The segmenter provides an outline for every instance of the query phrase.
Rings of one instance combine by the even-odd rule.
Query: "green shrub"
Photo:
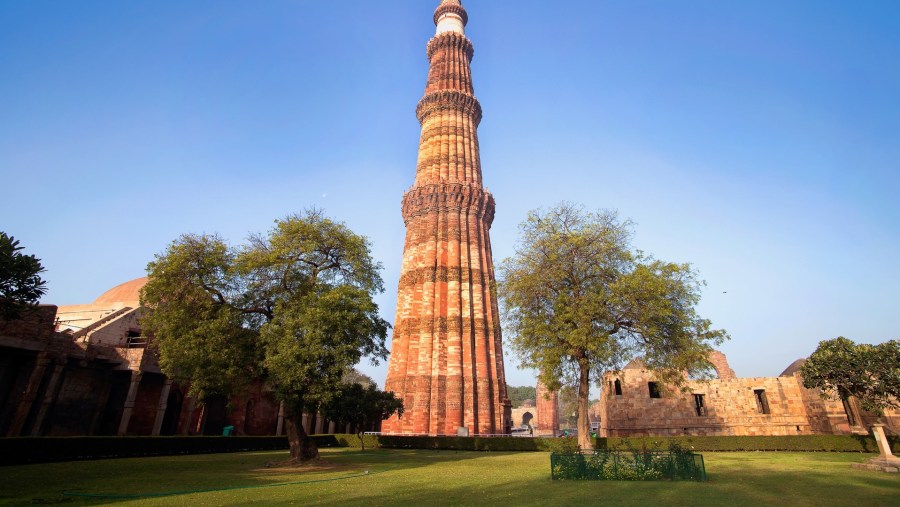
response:
[[[595,439],[595,449],[616,449],[625,446],[662,449],[674,442],[688,450],[696,452],[709,451],[792,451],[859,452],[871,453],[879,451],[873,437],[856,435],[798,435],[794,436],[701,436],[661,437],[615,437]],[[892,449],[900,451],[900,438],[891,437]]]
[[[635,481],[658,480],[689,480],[706,481],[704,461],[701,455],[685,451],[677,444],[673,444],[668,451],[651,450],[631,448],[627,450],[600,450],[588,453],[561,454],[551,453],[551,470],[553,480],[620,480]]]

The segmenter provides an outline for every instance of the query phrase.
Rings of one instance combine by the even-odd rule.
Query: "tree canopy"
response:
[[[615,211],[589,212],[579,205],[564,203],[545,211],[532,211],[520,226],[521,234],[513,257],[504,260],[499,269],[499,295],[503,308],[507,335],[523,366],[538,370],[543,383],[553,391],[564,385],[576,386],[578,391],[578,424],[580,445],[589,446],[589,399],[590,379],[600,380],[604,372],[621,368],[628,359],[637,357],[664,382],[674,386],[682,385],[686,376],[699,377],[710,376],[711,368],[707,358],[712,346],[727,338],[725,331],[711,329],[710,321],[697,316],[696,308],[703,283],[690,265],[665,262],[645,255],[631,247],[632,221],[620,219]]]
[[[513,408],[520,407],[525,400],[531,400],[536,402],[536,386],[511,386],[507,385],[507,389],[508,397]]]
[[[820,342],[817,348],[801,367],[800,371],[805,387],[820,390],[825,398],[836,397],[844,401],[852,397],[856,397],[862,408],[881,415],[885,408],[900,408],[900,341],[892,340],[878,345],[866,344],[857,344],[843,336]]]
[[[402,400],[396,397],[393,392],[380,391],[374,384],[365,385],[354,382],[341,385],[329,402],[324,405],[322,410],[326,417],[342,424],[349,424],[356,428],[361,447],[364,451],[363,433],[366,429],[396,413],[401,417],[405,409]]]
[[[379,264],[372,259],[368,240],[327,217],[318,209],[280,219],[267,235],[252,235],[247,244],[235,247],[214,235],[182,235],[148,265],[148,282],[142,291],[142,304],[148,309],[142,323],[154,338],[162,371],[171,377],[189,384],[192,394],[201,399],[214,394],[228,395],[238,392],[252,380],[262,378],[272,386],[278,399],[286,404],[285,419],[293,459],[304,460],[317,457],[318,452],[299,422],[302,411],[316,411],[334,396],[349,368],[367,356],[375,363],[388,357],[385,345],[388,323],[380,317],[372,296],[383,291]]]
[[[4,232],[0,231],[0,317],[9,320],[18,318],[24,310],[37,304],[40,299],[46,292],[46,283],[40,276],[45,270],[41,264],[40,260],[33,255],[27,255],[23,253],[24,247],[13,237]]]

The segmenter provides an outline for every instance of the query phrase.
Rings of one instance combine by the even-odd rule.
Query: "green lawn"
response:
[[[452,451],[324,449],[325,464],[312,468],[278,469],[264,466],[287,458],[285,452],[267,452],[73,462],[0,468],[0,505],[35,504],[97,505],[101,504],[144,505],[271,505],[275,504],[374,505],[494,505],[573,505],[578,504],[652,507],[656,505],[803,506],[900,506],[900,475],[852,470],[850,463],[863,461],[872,455],[835,453],[704,453],[710,482],[580,482],[550,481],[548,453],[487,453]],[[63,492],[122,495],[127,498],[100,498],[64,496]],[[185,492],[173,496],[139,497],[135,495]],[[200,490],[221,490],[191,493]]]

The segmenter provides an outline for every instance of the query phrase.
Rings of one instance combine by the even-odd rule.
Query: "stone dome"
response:
[[[116,286],[106,291],[94,301],[93,305],[103,305],[101,304],[111,305],[115,303],[122,303],[126,306],[135,308],[139,306],[139,294],[140,290],[148,281],[147,277],[141,277]]]

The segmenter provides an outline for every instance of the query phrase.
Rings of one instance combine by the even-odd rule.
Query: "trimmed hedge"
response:
[[[262,437],[175,436],[171,437],[42,437],[0,438],[0,466],[47,462],[152,456],[276,450],[288,449],[287,437]],[[874,453],[878,451],[873,437],[852,435],[799,435],[794,436],[631,437],[627,438],[599,438],[594,441],[595,449],[614,450],[631,448],[668,449],[673,442],[692,452],[715,451],[818,451]],[[577,452],[577,440],[573,438],[454,437],[396,436],[364,435],[365,448],[462,450],[466,451],[557,452]],[[359,448],[359,438],[354,434],[316,435],[312,437],[319,447],[346,447]],[[900,437],[889,437],[894,451],[900,454]]]
[[[533,451],[556,452],[574,452],[578,450],[577,440],[573,438],[529,438],[507,437],[437,437],[415,436],[385,436],[377,436],[379,446],[383,448],[404,449],[429,449],[479,451]]]
[[[671,443],[676,443],[686,449],[694,452],[711,451],[790,451],[813,452],[849,452],[878,453],[878,448],[873,436],[853,435],[796,435],[794,436],[701,436],[663,437],[613,437],[596,439],[595,448],[612,450],[629,447],[638,448],[651,448],[667,449]],[[892,449],[896,452],[900,451],[900,437],[889,437]]]
[[[870,436],[844,435],[799,435],[795,436],[711,436],[603,438],[594,439],[594,448],[601,450],[612,450],[628,448],[668,449],[672,442],[694,452],[713,451],[777,451],[824,452],[854,452],[873,453],[878,451],[874,438]],[[577,440],[573,438],[520,438],[498,437],[447,437],[364,435],[366,448],[425,449],[483,451],[522,451],[571,452],[577,450]],[[354,435],[335,435],[339,446],[359,448],[359,439]],[[900,452],[900,438],[888,437],[895,452]]]

